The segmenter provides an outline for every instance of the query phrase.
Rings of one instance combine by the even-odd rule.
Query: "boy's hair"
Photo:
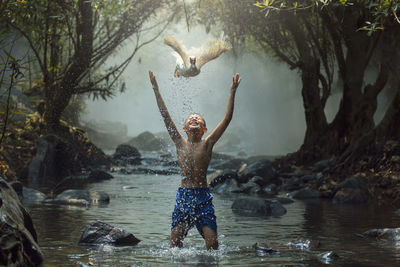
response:
[[[203,116],[199,113],[193,113],[189,114],[185,120],[185,124],[186,122],[189,117],[189,116],[193,115],[197,115],[201,117],[202,118],[204,123],[204,127],[206,127],[206,122]]]

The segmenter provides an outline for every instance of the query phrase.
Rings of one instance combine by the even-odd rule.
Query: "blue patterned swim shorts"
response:
[[[212,203],[213,196],[210,191],[209,187],[199,188],[187,188],[179,187],[177,193],[176,197],[176,201],[172,215],[172,223],[171,230],[180,223],[184,222],[188,225],[185,235],[186,235],[188,230],[192,228],[195,225],[200,234],[204,237],[202,229],[204,225],[217,232],[216,217],[214,213],[214,207]]]

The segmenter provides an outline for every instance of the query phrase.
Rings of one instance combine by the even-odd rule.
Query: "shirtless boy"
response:
[[[180,187],[178,188],[174,210],[172,217],[171,236],[170,247],[182,247],[184,238],[192,227],[195,226],[204,239],[207,249],[218,249],[217,230],[216,219],[212,202],[213,197],[208,186],[206,176],[207,171],[211,158],[213,147],[223,134],[230,122],[233,114],[235,94],[241,80],[238,73],[232,77],[232,82],[228,104],[224,118],[217,126],[210,135],[203,139],[202,138],[207,129],[203,117],[198,114],[193,114],[189,115],[185,122],[183,129],[188,138],[183,137],[172,120],[165,104],[161,96],[156,79],[152,71],[148,71],[156,98],[158,106],[169,134],[175,144],[182,178]]]

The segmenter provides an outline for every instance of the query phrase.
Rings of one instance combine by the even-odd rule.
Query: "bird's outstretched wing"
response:
[[[221,54],[230,50],[230,47],[228,43],[223,40],[219,39],[212,39],[207,42],[207,44],[202,46],[197,57],[198,58],[197,67],[200,68],[209,61],[214,59],[221,55]]]
[[[190,65],[189,64],[189,58],[182,44],[177,40],[171,36],[165,36],[164,39],[164,43],[171,47],[172,48],[179,54],[183,61],[186,66]]]

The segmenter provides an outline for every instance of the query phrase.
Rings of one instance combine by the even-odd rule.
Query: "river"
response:
[[[307,201],[298,201],[285,205],[288,213],[281,217],[269,217],[265,218],[238,216],[232,213],[231,206],[235,196],[214,195],[214,205],[217,218],[220,249],[216,251],[207,251],[203,241],[196,229],[192,229],[185,240],[183,249],[169,248],[170,223],[176,191],[181,178],[177,175],[126,175],[114,173],[114,179],[90,185],[88,189],[106,191],[110,196],[110,203],[106,205],[86,207],[26,204],[33,219],[38,235],[38,240],[44,254],[44,266],[73,266],[75,262],[91,263],[95,266],[318,266],[329,263],[322,259],[321,254],[331,251],[335,252],[340,258],[330,263],[334,266],[400,266],[400,244],[396,244],[392,241],[380,241],[361,238],[358,234],[372,228],[399,227],[400,217],[395,214],[395,210],[389,207],[336,205],[327,200]],[[142,241],[134,247],[88,246],[81,246],[77,244],[81,234],[88,225],[96,220],[100,220],[126,230],[133,234]],[[257,253],[252,246],[257,242],[264,242],[278,249],[280,254],[269,254]],[[308,240],[320,241],[320,247],[311,249],[299,246],[289,249],[288,243],[306,242]]]

